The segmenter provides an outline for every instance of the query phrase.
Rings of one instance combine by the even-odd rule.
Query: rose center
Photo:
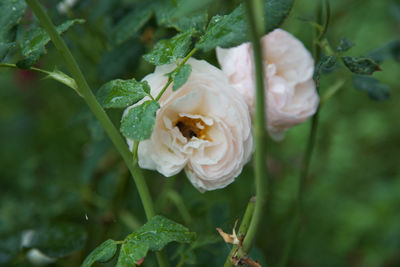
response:
[[[205,140],[207,140],[211,141],[211,140],[207,134],[209,127],[207,124],[205,124],[203,120],[196,118],[181,117],[175,125],[179,129],[183,136],[187,138],[189,140],[194,137]]]

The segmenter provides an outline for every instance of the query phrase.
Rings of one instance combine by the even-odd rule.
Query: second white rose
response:
[[[160,108],[157,113],[156,121],[151,139],[140,142],[138,150],[139,166],[147,169],[156,170],[165,176],[172,176],[184,169],[189,179],[194,186],[201,191],[223,188],[232,182],[240,174],[245,163],[249,160],[252,150],[251,120],[246,104],[240,95],[232,87],[223,72],[205,61],[189,59],[187,63],[191,65],[192,71],[188,81],[174,93],[170,85],[160,99]],[[156,97],[167,82],[166,74],[174,70],[176,64],[171,64],[156,67],[155,71],[144,78],[150,85],[152,96]],[[128,144],[132,147],[132,141],[128,139]]]
[[[267,129],[271,137],[275,140],[282,140],[286,130],[304,121],[315,113],[318,107],[319,99],[312,76],[314,71],[314,62],[311,55],[300,41],[284,30],[277,29],[263,37],[262,41],[264,56],[263,60],[264,66],[266,85],[266,105]],[[253,115],[255,86],[252,46],[250,43],[245,43],[240,46],[228,49],[217,48],[217,57],[223,71],[227,74],[232,85],[240,93],[247,103],[251,114]]]

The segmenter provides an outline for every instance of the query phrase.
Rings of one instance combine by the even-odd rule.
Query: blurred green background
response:
[[[24,230],[33,229],[57,222],[73,223],[84,227],[88,237],[84,249],[50,264],[50,266],[78,266],[89,252],[107,238],[122,239],[146,221],[136,189],[123,162],[82,100],[70,89],[36,73],[1,68],[0,73],[0,257],[5,266],[32,266],[26,259],[26,252],[15,245]],[[305,208],[300,231],[289,266],[400,266],[400,84],[400,65],[394,59],[387,59],[381,65],[383,71],[375,73],[374,77],[391,88],[389,101],[379,102],[371,100],[366,93],[353,88],[350,73],[341,69],[323,73],[321,80],[321,94],[340,79],[345,79],[345,86],[322,107],[317,143],[305,192]],[[167,247],[167,251],[174,264],[202,266],[222,266],[231,246],[222,242],[214,228],[220,227],[228,233],[232,230],[235,220],[241,217],[254,190],[250,162],[237,181],[225,189],[202,194],[192,187],[183,173],[167,179],[154,172],[146,171],[146,180],[151,190],[158,213],[183,224],[196,233],[199,238],[194,246],[172,244]],[[54,20],[59,23],[67,18],[84,18],[88,21],[82,26],[76,26],[65,35],[65,39],[71,48],[91,86],[95,90],[108,80],[116,78],[141,78],[154,69],[140,58],[157,40],[174,35],[174,30],[158,27],[153,17],[138,33],[119,45],[114,44],[110,33],[113,27],[138,1],[85,0],[79,2],[67,15],[58,14],[56,9],[57,1],[43,1],[50,11]],[[291,211],[298,179],[298,174],[309,131],[310,121],[290,130],[284,141],[277,143],[269,140],[268,163],[271,172],[269,202],[252,257],[259,260],[263,266],[277,266],[282,255],[293,217]],[[356,44],[346,55],[361,56],[400,37],[400,1],[384,0],[331,1],[331,18],[327,36],[332,47],[336,47],[343,36]],[[312,51],[313,27],[304,20],[314,20],[315,0],[297,0],[290,15],[282,26],[301,40]],[[66,70],[54,47],[48,46],[48,53],[37,65],[42,68]],[[234,4],[230,1],[217,1],[210,6],[210,15],[216,12],[228,12]],[[197,53],[194,57],[207,59],[216,65],[215,53]],[[108,113],[118,126],[121,111],[112,111]],[[155,259],[150,254],[143,266],[155,266]],[[7,62],[15,63],[18,54],[7,57]],[[33,16],[28,13],[23,20],[28,22]],[[103,266],[114,266],[112,262]]]

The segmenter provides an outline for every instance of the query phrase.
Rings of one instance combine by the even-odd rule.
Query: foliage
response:
[[[113,240],[109,239],[104,242],[98,247],[86,258],[81,267],[89,267],[96,261],[103,262],[107,262],[115,255],[118,244],[122,243],[117,264],[118,267],[132,266],[143,260],[149,251],[158,251],[164,248],[167,244],[172,242],[187,243],[193,242],[195,238],[195,233],[191,232],[185,227],[162,216],[157,215],[137,230],[126,237],[124,241],[117,242]]]
[[[150,96],[150,87],[146,81],[140,82],[136,81],[135,79],[127,80],[116,79],[109,82],[104,85],[98,90],[97,95],[100,104],[105,108],[125,108],[131,105],[135,104],[146,96]]]
[[[148,100],[139,105],[132,108],[127,113],[123,118],[121,122],[121,131],[124,136],[130,139],[137,141],[141,141],[150,138],[155,122],[156,112],[160,107],[158,102],[153,100]]]
[[[236,181],[226,189],[199,194],[181,173],[167,179],[154,172],[146,171],[145,176],[155,203],[157,213],[165,215],[170,219],[158,216],[146,223],[136,188],[119,156],[80,97],[54,79],[76,89],[76,84],[67,71],[46,34],[21,0],[1,0],[0,5],[0,62],[17,63],[20,68],[35,67],[52,71],[53,79],[42,80],[42,74],[25,70],[10,70],[0,67],[0,137],[3,141],[0,150],[0,266],[32,266],[31,250],[38,249],[45,255],[55,259],[51,266],[111,266],[137,263],[145,257],[143,266],[156,266],[155,255],[149,252],[164,248],[172,266],[221,266],[230,249],[217,235],[215,228],[232,229],[236,220],[242,216],[249,198],[253,194],[251,162]],[[398,12],[399,4],[395,1],[331,1],[332,8],[331,21],[324,40],[315,40],[311,33],[317,28],[297,18],[315,22],[313,11],[316,1],[266,0],[264,5],[269,31],[280,25],[301,40],[309,50],[317,43],[323,52],[317,62],[314,76],[320,86],[321,99],[331,92],[320,113],[320,129],[305,191],[305,210],[297,242],[290,262],[290,266],[399,266],[400,214],[398,151],[400,132],[397,124],[399,111],[399,67]],[[190,76],[192,67],[183,60],[193,52],[196,58],[216,63],[213,50],[216,46],[229,47],[238,45],[248,40],[244,8],[235,1],[160,0],[156,1],[131,1],[81,0],[65,14],[57,12],[58,1],[42,0],[44,5],[76,58],[92,89],[98,88],[96,95],[116,126],[120,125],[121,133],[138,142],[150,137],[159,105],[150,94],[149,84],[140,80],[158,65],[173,63],[177,66],[168,77],[173,90],[178,90]],[[267,210],[268,215],[250,256],[262,265],[277,266],[283,255],[282,248],[287,242],[299,167],[309,131],[307,123],[291,130],[283,142],[269,144],[268,163],[272,183]],[[136,104],[121,121],[123,109]],[[26,232],[32,233],[29,242],[23,240]],[[342,89],[331,90],[339,81]]]
[[[152,50],[148,54],[144,55],[144,59],[150,63],[157,65],[162,65],[174,62],[179,58],[184,58],[188,52],[191,42],[191,38],[192,32],[188,31],[175,36],[169,40],[163,40],[157,43]]]

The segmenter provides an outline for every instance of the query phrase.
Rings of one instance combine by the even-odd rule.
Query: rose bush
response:
[[[267,129],[271,137],[275,140],[281,140],[284,136],[285,131],[291,127],[301,123],[314,114],[318,106],[319,98],[312,78],[314,70],[314,63],[311,55],[300,41],[286,31],[280,29],[276,29],[263,37],[262,42],[264,54],[263,62],[264,66],[266,85],[266,107]],[[250,113],[253,114],[254,106],[254,94],[255,88],[254,68],[252,50],[252,46],[249,42],[242,45],[228,49],[217,48],[217,57],[222,69],[228,76],[231,83],[236,90],[241,94],[248,105]]]
[[[245,103],[239,93],[234,90],[223,72],[205,61],[190,58],[187,63],[192,66],[192,71],[186,83],[177,91],[172,91],[172,83],[167,89],[160,99],[160,108],[157,113],[156,121],[151,139],[140,142],[138,150],[139,165],[143,168],[155,170],[168,177],[177,174],[184,168],[187,176],[193,185],[201,191],[223,188],[232,182],[241,172],[243,166],[249,159],[252,149],[251,120]],[[150,85],[152,96],[157,96],[167,82],[167,74],[176,68],[175,63],[156,67],[155,71],[144,78]],[[133,141],[128,139],[128,143],[132,149]],[[144,99],[135,105],[137,105],[148,99]]]

